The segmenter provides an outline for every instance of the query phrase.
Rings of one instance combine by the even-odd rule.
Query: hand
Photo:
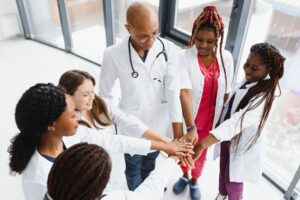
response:
[[[202,143],[200,143],[194,147],[194,152],[195,152],[193,156],[193,160],[196,161],[201,155],[205,148],[200,144]]]
[[[181,157],[180,158],[180,162],[178,164],[182,165],[191,169],[194,169],[195,168],[194,161],[192,157],[193,156],[187,155],[189,156]]]
[[[172,155],[167,156],[173,159],[174,159],[174,160],[176,163],[179,159],[179,157]]]
[[[195,153],[193,151],[194,146],[190,143],[184,141],[180,141],[175,139],[175,140],[169,143],[164,144],[163,152],[164,150],[168,155],[173,155],[181,157],[183,156],[190,155],[190,156]]]
[[[198,136],[197,129],[193,129],[191,130],[183,136],[183,139],[188,142],[192,143],[194,145],[196,144],[198,140]]]

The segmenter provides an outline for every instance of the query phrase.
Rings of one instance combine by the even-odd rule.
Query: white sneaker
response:
[[[227,199],[227,195],[222,195],[219,193],[215,199],[216,200],[226,200]]]

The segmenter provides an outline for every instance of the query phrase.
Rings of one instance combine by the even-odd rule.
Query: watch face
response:
[[[137,72],[133,72],[132,75],[133,78],[137,78],[138,77],[138,73]]]

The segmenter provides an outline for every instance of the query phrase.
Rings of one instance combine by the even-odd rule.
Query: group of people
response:
[[[58,86],[40,83],[31,87],[23,94],[16,107],[15,117],[20,133],[15,136],[9,149],[11,172],[22,174],[22,185],[25,198],[32,200],[44,199],[53,200],[84,199],[88,200],[101,199],[122,199],[126,200],[141,199],[161,199],[173,168],[180,163],[183,175],[172,187],[175,194],[180,194],[189,185],[191,200],[201,200],[200,186],[197,181],[201,175],[206,161],[207,148],[215,143],[214,157],[220,156],[219,191],[216,199],[241,200],[243,192],[243,181],[257,183],[261,177],[261,162],[262,148],[260,134],[269,114],[279,83],[279,79],[283,77],[285,59],[276,47],[267,43],[254,44],[244,65],[245,79],[232,90],[234,67],[231,53],[223,49],[224,33],[224,25],[215,6],[207,6],[195,20],[189,45],[180,51],[169,41],[159,37],[158,30],[158,17],[152,6],[144,2],[134,2],[127,10],[125,27],[129,34],[123,41],[106,49],[104,53],[99,82],[99,96],[94,93],[95,79],[89,73],[78,70],[71,70],[64,73],[60,78]],[[109,183],[117,182],[119,177],[114,174],[112,168],[118,161],[110,158],[110,152],[123,153],[126,165],[125,174],[129,191],[120,190],[108,191]],[[121,97],[116,107],[112,90],[117,79],[120,83]],[[155,162],[160,150],[168,154],[162,165],[155,166]]]

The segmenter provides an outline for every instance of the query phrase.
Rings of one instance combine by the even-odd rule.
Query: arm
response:
[[[181,91],[181,95],[180,95],[183,113],[184,118],[186,123],[186,126],[189,127],[193,125],[195,125],[194,118],[192,102],[192,90],[190,89],[182,89]],[[189,142],[193,142],[191,143],[195,145],[198,140],[198,136],[197,129],[191,129],[185,136],[185,140]]]
[[[234,113],[230,118],[223,122],[215,129],[211,130],[209,135],[202,140],[196,145],[194,149],[195,153],[194,157],[197,158],[201,155],[202,151],[213,144],[218,142],[227,141],[231,140],[232,138],[240,133],[240,125],[241,121],[240,121],[242,114],[246,111],[249,106],[249,105],[239,111]],[[247,112],[244,117],[242,125],[242,131],[243,131],[251,126],[256,126],[256,130],[257,130],[262,113],[263,109],[265,103],[263,101],[259,106],[252,110],[248,111]],[[255,131],[251,131],[252,136],[248,136],[246,137],[252,138],[256,133],[256,131]],[[261,99],[257,99],[254,103],[255,104]]]
[[[181,54],[179,62],[180,64],[181,87],[180,97],[183,113],[184,118],[186,125],[186,127],[191,127],[189,126],[195,125],[194,118],[193,108],[192,97],[192,82],[191,77],[189,71],[189,66],[185,63],[186,57],[184,54]],[[186,140],[193,143],[191,144],[195,144],[198,140],[198,137],[197,130],[195,129],[190,130],[185,136],[185,140]]]
[[[183,135],[182,130],[182,112],[180,100],[180,80],[178,64],[178,54],[175,49],[177,48],[170,43],[168,43],[168,56],[169,58],[167,64],[167,73],[165,79],[165,87],[166,97],[168,104],[168,110],[172,124],[174,137],[179,137],[177,136]]]
[[[166,143],[172,142],[173,141],[169,138],[165,136],[164,136],[157,132],[151,129],[148,129],[143,133],[142,137],[148,139],[156,141],[160,141]]]
[[[86,142],[96,144],[100,146],[109,151],[123,153],[127,153],[143,155],[149,154],[150,150],[162,150],[168,154],[180,156],[186,155],[186,153],[193,154],[193,146],[188,143],[180,141],[175,141],[168,143],[161,142],[155,141],[151,141],[142,139],[119,135],[114,135],[98,132],[100,131],[93,130],[83,126],[79,126],[77,133],[80,138],[80,142]]]
[[[139,187],[134,190],[136,191],[117,191],[107,195],[107,196],[103,198],[103,200],[108,199],[106,200],[112,199],[141,200],[139,199],[148,200],[153,200],[153,199],[157,200],[162,198],[164,194],[164,189],[166,186],[168,182],[168,180],[171,176],[172,175],[175,164],[174,160],[176,161],[176,159],[168,158],[164,161],[164,163],[158,167],[156,167],[154,171],[147,177]]]
[[[148,139],[165,142],[165,143],[170,142],[171,142],[171,139],[162,135],[159,133],[149,128],[141,121],[136,117],[132,115],[126,113],[121,110],[117,107],[108,99],[103,99],[105,102],[109,111],[109,113],[114,123],[123,131],[120,132],[124,135],[136,137],[140,138],[141,137]]]
[[[109,48],[104,52],[100,75],[99,82],[99,96],[104,97],[110,98],[111,99],[113,98],[112,93],[112,89],[114,85],[116,80],[118,77],[117,72],[114,65],[113,60],[109,55],[111,54],[111,49]]]

